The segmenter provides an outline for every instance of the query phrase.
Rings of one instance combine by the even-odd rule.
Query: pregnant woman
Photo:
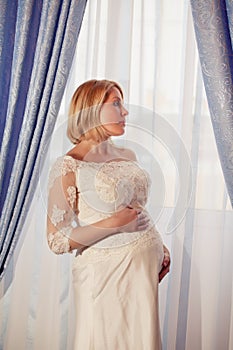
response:
[[[147,173],[138,165],[134,150],[118,147],[111,141],[111,136],[119,136],[124,133],[128,112],[124,107],[122,89],[117,83],[107,80],[91,80],[82,84],[74,93],[70,107],[67,134],[74,146],[66,155],[57,159],[50,172],[48,207],[48,243],[51,250],[57,254],[76,252],[72,266],[76,320],[75,327],[74,350],[161,350],[161,342],[158,309],[158,282],[169,272],[170,255],[145,208],[147,200],[150,180]]]

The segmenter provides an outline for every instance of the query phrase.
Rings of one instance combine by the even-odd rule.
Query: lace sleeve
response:
[[[78,201],[78,192],[75,180],[75,172],[78,164],[70,157],[62,157],[57,160],[53,166],[50,172],[48,187],[48,199],[47,222],[47,236],[49,248],[56,254],[61,254],[71,252],[69,241],[69,239],[72,229],[78,225],[77,215]]]

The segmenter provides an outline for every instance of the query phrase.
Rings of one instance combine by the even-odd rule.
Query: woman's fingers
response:
[[[142,208],[137,208],[137,209],[130,207],[132,206],[128,206],[118,212],[119,224],[119,232],[127,232],[140,231],[148,229],[150,221],[149,215],[145,213]]]
[[[137,225],[139,230],[143,230],[148,228],[150,220],[148,216],[143,213],[140,213],[138,216],[137,221]]]
[[[145,221],[149,221],[148,215],[147,215],[142,212],[141,213],[137,215],[137,219],[138,223]]]
[[[144,214],[141,210],[141,212],[137,213],[137,218],[138,220],[142,219],[146,217],[145,212]]]
[[[163,245],[164,251],[164,257],[162,265],[162,268],[159,274],[159,282],[164,278],[169,271],[170,270],[170,266],[171,262],[170,253],[168,249],[165,245]]]

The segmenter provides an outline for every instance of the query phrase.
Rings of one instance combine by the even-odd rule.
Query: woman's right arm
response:
[[[147,228],[148,224],[147,218],[144,214],[137,210],[129,207],[123,208],[108,218],[99,221],[90,225],[80,226],[78,220],[78,190],[76,186],[75,176],[76,164],[72,159],[66,160],[59,159],[54,165],[50,173],[48,202],[47,219],[47,234],[49,247],[54,253],[59,254],[70,252],[74,249],[83,249],[108,236],[121,232],[126,232],[139,231]]]
[[[124,232],[132,232],[144,230],[148,227],[148,218],[143,213],[138,210],[129,207],[125,207],[106,219],[104,219],[93,224],[84,226],[80,226],[72,230],[70,237],[70,245],[71,249],[78,249],[89,246],[94,243],[113,234]]]

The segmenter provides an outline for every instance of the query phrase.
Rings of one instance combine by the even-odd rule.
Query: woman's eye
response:
[[[118,107],[119,105],[120,107],[120,101],[115,101],[114,100],[113,105]]]

